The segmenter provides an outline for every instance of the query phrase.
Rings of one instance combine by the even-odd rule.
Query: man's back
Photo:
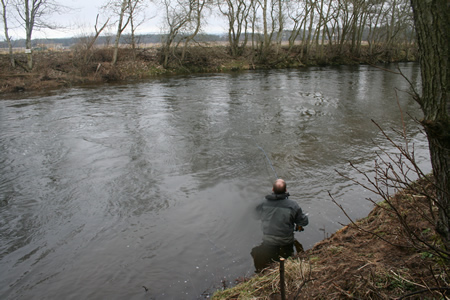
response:
[[[304,214],[299,206],[295,201],[288,199],[290,193],[284,193],[280,194],[271,194],[266,196],[264,202],[257,207],[258,216],[262,222],[261,226],[264,235],[263,239],[266,243],[271,244],[283,245],[293,243],[295,224],[298,226],[306,226],[308,223],[308,217]]]
[[[257,216],[261,221],[261,225],[263,233],[263,243],[259,246],[253,248],[251,254],[255,263],[256,272],[259,272],[270,264],[271,262],[276,261],[281,257],[287,258],[293,254],[294,240],[295,242],[294,233],[295,226],[306,226],[308,223],[308,217],[302,211],[298,203],[290,199],[286,189],[286,184],[284,180],[278,179],[273,186],[273,193],[266,196],[264,202],[257,206],[256,210]]]

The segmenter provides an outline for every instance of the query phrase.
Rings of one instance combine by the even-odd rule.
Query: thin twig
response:
[[[355,297],[348,292],[344,290],[335,283],[334,282],[332,283],[339,291],[350,299],[360,299],[356,297]]]
[[[450,287],[437,287],[435,288],[430,288],[421,290],[404,295],[395,299],[398,300],[405,299],[405,298],[420,294],[428,292],[437,291],[450,291]]]
[[[413,281],[408,280],[396,273],[392,270],[391,269],[391,273],[392,273],[396,276],[404,281],[405,281],[411,284],[418,286],[422,288],[427,288],[427,287],[417,283],[411,282]]]
[[[405,246],[395,244],[385,239],[381,236],[376,233],[373,232],[365,229],[354,222],[352,218],[350,217],[342,206],[343,205],[338,204],[329,191],[328,193],[332,200],[332,202],[336,204],[341,210],[353,225],[357,227],[358,229],[362,231],[370,234],[380,239],[393,246],[398,247],[403,247]]]

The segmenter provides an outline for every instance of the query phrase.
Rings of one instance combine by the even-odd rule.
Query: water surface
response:
[[[253,207],[269,192],[276,174],[287,181],[289,193],[310,216],[310,224],[304,232],[295,234],[306,249],[349,222],[331,200],[329,190],[353,218],[365,217],[373,205],[364,198],[372,196],[362,188],[336,174],[335,169],[358,179],[358,174],[347,165],[349,160],[369,171],[376,157],[377,145],[389,151],[394,151],[371,120],[375,120],[389,132],[401,126],[400,107],[404,113],[420,118],[419,107],[406,92],[409,86],[401,76],[368,66],[342,66],[296,70],[255,71],[231,74],[214,74],[171,77],[130,84],[81,87],[38,95],[22,94],[19,98],[0,100],[0,269],[0,298],[9,299],[197,299],[240,276],[251,276],[254,270],[250,249],[261,241],[260,225],[252,216]],[[410,141],[415,144],[417,161],[429,172],[429,160],[426,140],[413,120],[405,118]],[[414,84],[421,78],[417,64],[402,64],[401,68]],[[274,172],[259,146],[264,149],[274,168]]]

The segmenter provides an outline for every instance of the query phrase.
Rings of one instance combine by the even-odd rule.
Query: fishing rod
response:
[[[269,158],[265,151],[262,147],[257,144],[256,140],[255,139],[255,143],[258,148],[263,152],[270,166],[275,174],[276,178],[276,179],[280,179],[279,178]]]
[[[255,141],[256,146],[263,152],[270,166],[275,174],[276,178],[279,179],[279,178],[268,156],[263,148],[257,144],[256,140],[253,138]],[[302,244],[296,239],[294,239],[294,246],[296,250],[297,253],[301,253],[304,252],[304,249]],[[294,228],[294,232],[299,232],[304,231],[304,228],[301,226],[297,226]]]

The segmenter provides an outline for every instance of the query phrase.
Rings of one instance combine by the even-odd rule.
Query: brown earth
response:
[[[99,48],[89,52],[73,50],[67,51],[36,51],[33,55],[34,66],[31,71],[27,70],[25,54],[15,54],[16,67],[12,68],[8,54],[0,54],[0,93],[10,93],[26,91],[35,91],[53,89],[90,84],[100,84],[110,82],[124,82],[174,74],[200,72],[217,72],[234,69],[236,65],[240,69],[246,69],[250,67],[237,60],[230,59],[225,47],[201,47],[192,50],[192,54],[188,55],[183,65],[172,66],[164,69],[160,63],[160,55],[157,48],[138,49],[134,51],[130,49],[120,49],[118,62],[113,66],[111,63],[113,50],[109,48]]]
[[[28,71],[26,67],[26,58],[24,54],[15,54],[16,66],[14,69],[11,65],[9,56],[5,54],[0,54],[0,68],[2,71],[0,75],[0,92],[6,93],[28,91],[35,91],[61,88],[81,85],[86,84],[98,84],[115,81],[137,79],[145,76],[141,73],[146,71],[149,67],[149,63],[143,64],[143,60],[131,60],[119,61],[115,67],[111,66],[111,51],[106,49],[97,51],[87,60],[75,51],[63,51],[54,52],[48,51],[38,52],[33,55],[34,66],[32,71]]]
[[[391,199],[393,207],[385,202],[378,204],[367,217],[344,227],[330,237],[318,243],[311,249],[287,262],[287,267],[286,282],[286,299],[447,299],[450,293],[447,256],[431,251],[432,247],[442,248],[439,237],[431,226],[433,218],[429,212],[430,206],[435,213],[436,207],[430,204],[428,197],[421,195],[416,195],[407,189]],[[212,299],[280,299],[278,264],[253,278],[239,279],[241,283],[231,289],[217,292]],[[427,183],[422,181],[422,185],[428,185],[428,190],[433,188]]]
[[[378,299],[391,299],[406,295],[415,291],[438,287],[448,287],[446,280],[447,274],[438,261],[434,261],[431,254],[425,248],[421,251],[411,246],[407,238],[407,234],[398,220],[388,207],[376,206],[369,216],[357,223],[345,227],[336,233],[330,238],[317,244],[302,257],[310,259],[314,257],[313,270],[310,281],[301,292],[301,298],[315,299],[320,298],[334,299],[343,298]],[[436,235],[430,229],[430,225],[411,209],[402,210],[413,230],[431,242]],[[424,299],[425,296],[430,297],[429,293],[417,294],[416,299]],[[438,293],[435,297],[443,297]]]

